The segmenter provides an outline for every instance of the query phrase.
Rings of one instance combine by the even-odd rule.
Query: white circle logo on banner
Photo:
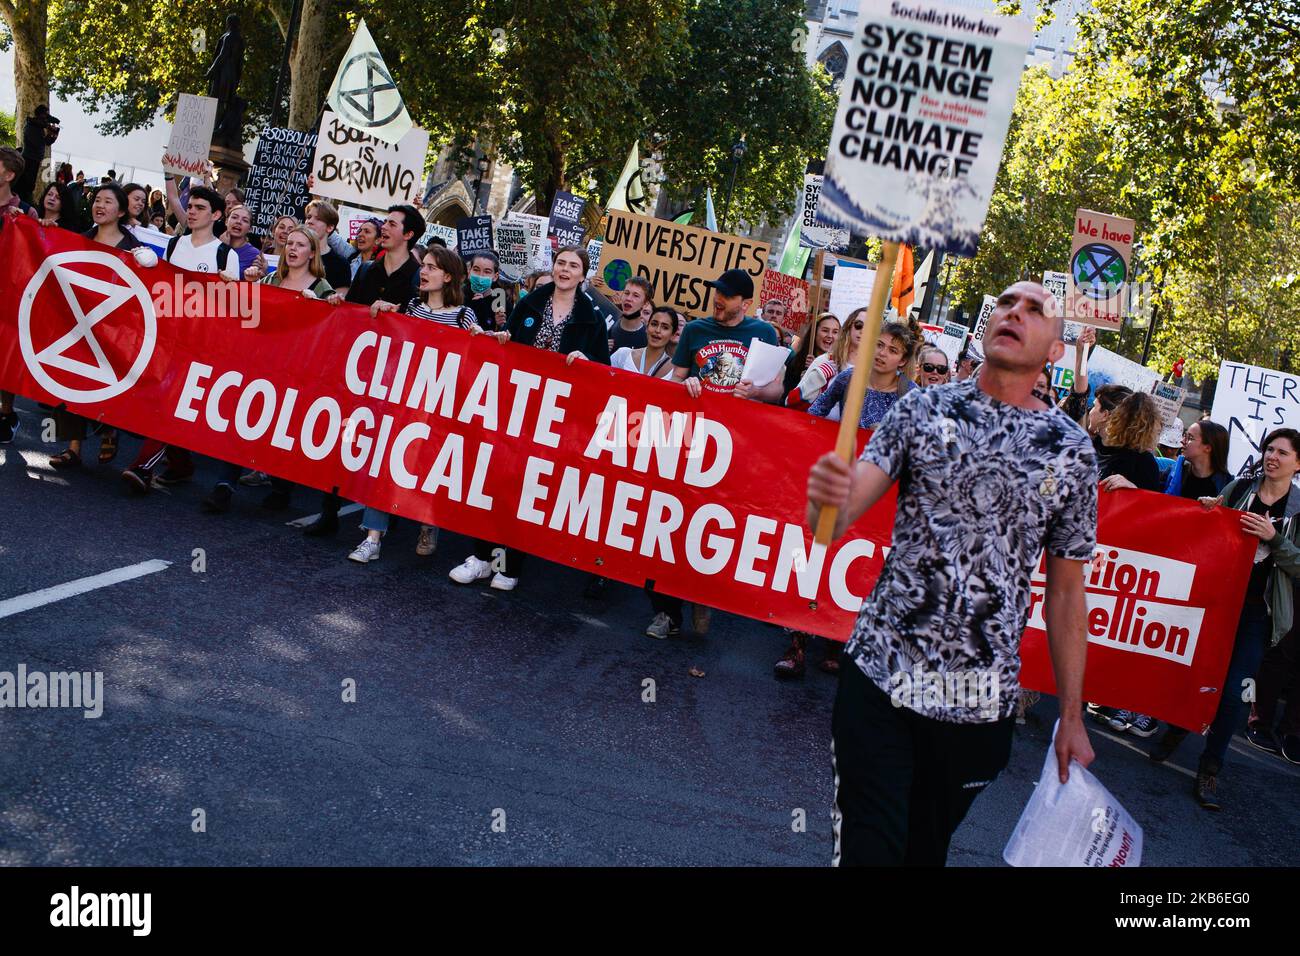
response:
[[[157,340],[157,321],[153,301],[144,283],[123,261],[108,253],[82,250],[54,254],[48,257],[32,277],[22,295],[18,312],[19,342],[24,361],[37,382],[50,393],[66,402],[83,403],[102,401],[117,396],[133,386],[148,365]],[[96,327],[107,321],[107,328],[112,328],[121,307],[132,300],[138,301],[144,322],[139,351],[125,375],[119,377],[96,334]],[[73,325],[37,352],[32,333],[33,304],[52,276],[73,318]],[[71,267],[80,264],[107,265],[124,284],[87,274]],[[74,388],[53,377],[50,370],[60,370],[101,385],[95,388]],[[87,312],[77,295],[77,289],[104,297]],[[84,340],[94,362],[71,356],[68,352]],[[52,310],[41,310],[42,320],[62,313]]]

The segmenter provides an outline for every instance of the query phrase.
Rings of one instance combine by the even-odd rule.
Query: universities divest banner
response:
[[[794,411],[708,394],[695,401],[678,385],[513,344],[401,315],[315,301],[285,290],[179,271],[164,263],[141,269],[130,256],[24,219],[0,229],[0,387],[196,451],[268,472],[410,518],[516,547],[546,559],[761,620],[843,639],[884,562],[893,521],[892,494],[826,552],[813,551],[804,521],[806,475],[814,459],[834,445],[837,424]],[[1093,570],[1088,698],[1199,727],[1213,711],[1226,664],[1251,551],[1231,517],[1142,492],[1105,494],[1100,539],[1112,572]],[[1024,657],[1030,686],[1045,686],[1032,622]]]

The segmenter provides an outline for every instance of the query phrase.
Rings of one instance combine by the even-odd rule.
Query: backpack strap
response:
[[[178,236],[173,236],[167,243],[164,259],[169,262],[170,262],[175,249],[180,237]]]
[[[218,273],[224,273],[233,250],[231,246],[224,242],[220,242],[217,252],[217,259]]]

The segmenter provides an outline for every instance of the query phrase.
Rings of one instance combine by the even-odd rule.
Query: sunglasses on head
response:
[[[922,368],[925,373],[934,374],[947,374],[949,370],[948,365],[937,365],[929,363],[923,363]]]

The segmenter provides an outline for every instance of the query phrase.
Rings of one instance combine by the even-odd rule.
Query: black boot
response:
[[[282,511],[287,509],[290,505],[290,493],[286,490],[274,489],[267,494],[263,499],[261,503],[262,508],[273,511]]]
[[[201,508],[205,513],[214,514],[221,514],[228,513],[231,509],[233,493],[230,487],[224,484],[218,484],[210,494],[201,500]]]
[[[1170,725],[1153,750],[1149,754],[1149,759],[1156,763],[1162,763],[1168,759],[1187,735],[1189,731]]]
[[[321,537],[333,535],[338,531],[339,527],[338,513],[340,505],[340,499],[334,493],[327,493],[322,501],[320,517],[304,529],[304,534],[311,537]]]
[[[1193,788],[1193,795],[1202,808],[1217,811],[1221,809],[1221,805],[1217,796],[1217,778],[1220,768],[1216,761],[1202,757]]]

